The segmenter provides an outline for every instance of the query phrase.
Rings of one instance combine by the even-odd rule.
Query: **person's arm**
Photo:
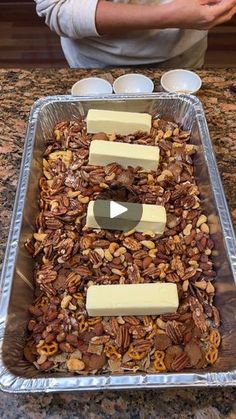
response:
[[[107,2],[103,0],[35,0],[37,7],[37,13],[41,16],[45,17],[46,24],[59,35],[75,38],[94,36],[120,34],[126,34],[127,38],[130,32],[136,30],[175,28],[200,29],[207,29],[231,18],[233,13],[235,13],[236,0],[174,0],[170,3],[157,5],[139,5]]]
[[[205,30],[231,19],[236,12],[236,0],[174,0],[170,3],[151,6],[136,5],[117,3],[113,3],[102,0],[98,2],[96,13],[96,26],[99,34],[107,34],[124,33],[124,31],[151,29],[180,28]]]
[[[96,27],[95,17],[98,0],[34,0],[36,4],[36,10],[38,15],[45,18],[45,22],[50,28],[54,32],[61,36],[69,37],[74,39],[92,36],[99,36]]]

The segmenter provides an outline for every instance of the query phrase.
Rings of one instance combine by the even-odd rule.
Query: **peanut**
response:
[[[172,130],[167,130],[164,134],[164,139],[170,138],[173,134]]]
[[[155,182],[154,181],[154,179],[153,175],[149,174],[148,175],[148,184],[151,183]]]
[[[141,244],[146,247],[150,250],[153,249],[155,249],[155,243],[153,241],[149,240],[145,240],[141,241]]]
[[[198,200],[197,199],[193,207],[191,208],[196,209],[200,207],[200,204]],[[196,198],[196,197],[195,196],[195,198]]]
[[[207,284],[205,280],[201,280],[203,281],[195,282],[195,286],[200,289],[203,290],[205,290],[207,286]]]
[[[161,176],[160,174],[157,178],[157,181],[160,182],[164,181],[166,178],[167,177],[173,177],[173,175],[171,171],[169,170],[163,170],[161,174]]]
[[[54,200],[52,200],[50,204],[51,206],[51,211],[52,211],[57,208],[58,208],[59,205],[58,201]]]
[[[68,191],[67,196],[72,198],[76,197],[81,194],[81,193],[80,189],[79,191],[75,191],[72,190]]]
[[[209,281],[206,288],[206,292],[209,294],[216,292],[215,291],[215,289],[212,283],[210,282]]]
[[[116,174],[114,173],[111,174],[106,176],[105,179],[106,181],[110,181],[114,180],[114,179],[116,176]]]
[[[200,230],[204,233],[209,234],[209,228],[207,224],[206,223],[202,223],[200,227]]]
[[[119,245],[117,243],[113,242],[109,245],[109,250],[112,255],[113,255],[115,251],[119,248]]]
[[[47,234],[39,233],[34,233],[34,235],[33,235],[35,239],[35,240],[42,241],[47,237]]]
[[[73,297],[69,295],[65,295],[67,296],[64,296],[61,302],[61,308],[66,309],[68,306],[72,298]]]
[[[123,272],[121,270],[114,268],[110,270],[112,271],[112,273],[116,275],[123,276]]]
[[[202,216],[201,214],[197,221],[196,227],[200,227],[202,224],[207,222],[207,218],[206,216],[202,214]]]
[[[105,259],[110,262],[113,260],[113,257],[110,251],[108,250],[110,249],[106,249],[104,253]]]
[[[78,195],[78,200],[80,203],[87,204],[89,201],[89,197],[88,196]]]
[[[148,253],[151,258],[155,258],[156,257],[157,249],[151,249],[151,251],[150,249]]]
[[[127,252],[127,249],[124,247],[119,247],[114,253],[114,257],[118,257],[122,255]]]
[[[183,233],[185,236],[189,236],[191,232],[192,228],[192,224],[186,224],[188,225],[184,228]]]
[[[124,236],[127,237],[135,233],[135,230],[133,229],[131,230],[130,230],[126,232],[124,232]]]
[[[187,292],[189,285],[189,280],[184,280],[183,283],[182,288],[183,292]]]
[[[109,188],[109,185],[106,183],[102,182],[99,184],[100,188],[105,189]]]
[[[156,320],[156,325],[161,329],[165,330],[166,328],[166,323],[162,320],[159,318]]]

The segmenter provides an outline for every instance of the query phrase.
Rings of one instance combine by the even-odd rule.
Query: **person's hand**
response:
[[[215,26],[223,23],[231,19],[236,12],[236,0],[174,0],[170,3],[162,6],[163,7],[169,8],[168,17],[168,22],[164,22],[165,27],[179,28],[190,29],[207,30]]]

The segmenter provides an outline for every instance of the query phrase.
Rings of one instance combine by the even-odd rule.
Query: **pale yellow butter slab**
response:
[[[138,284],[114,285],[95,285],[88,288],[86,302],[86,309],[89,316],[111,316],[134,315],[156,315],[176,312],[179,302],[177,288],[176,284],[172,283],[166,283],[156,282],[158,283]]]
[[[159,155],[160,157],[159,147],[155,146],[151,146],[135,144],[130,144],[118,142],[113,142],[101,140],[93,140],[90,145],[89,154],[89,164],[92,165],[105,166],[111,163],[115,162],[126,168],[129,166],[134,167],[141,166],[145,171],[157,170],[159,162]]]
[[[136,131],[143,131],[149,133],[151,129],[152,121],[151,115],[144,113],[127,112],[119,111],[102,110],[94,109],[89,109],[87,116],[87,133],[93,133],[104,132],[107,134],[117,133],[115,134],[125,135],[132,134]]]
[[[123,202],[118,202],[129,210],[115,217],[114,226],[117,225],[116,220],[120,218],[121,222],[118,230],[126,231],[127,222],[138,221],[134,229],[134,230],[138,232],[145,232],[150,231],[156,234],[163,234],[166,224],[166,211],[163,206],[148,204],[131,203]],[[102,204],[101,207],[101,211],[99,211],[99,206],[96,206],[96,218],[94,212],[94,205],[95,201],[90,201],[87,208],[86,227],[91,228],[101,228],[99,224],[99,220],[102,220],[103,228],[111,230],[118,229],[113,227],[113,220],[102,212]],[[142,216],[140,220],[136,219],[136,215],[141,213],[141,211],[137,211],[137,206],[142,206]],[[98,200],[95,202],[104,202],[104,200]]]

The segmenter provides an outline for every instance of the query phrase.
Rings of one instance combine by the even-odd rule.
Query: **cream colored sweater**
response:
[[[122,34],[118,36],[99,36],[96,29],[95,20],[96,7],[98,0],[35,0],[38,15],[45,18],[46,24],[61,37],[61,44],[66,58],[70,66],[74,68],[78,67],[83,68],[115,66],[121,66],[149,64],[162,62],[181,54],[193,46],[206,36],[206,31],[172,29],[141,31],[136,31],[129,34]],[[129,3],[151,4],[155,2],[164,2],[169,0],[113,0],[122,3]]]

